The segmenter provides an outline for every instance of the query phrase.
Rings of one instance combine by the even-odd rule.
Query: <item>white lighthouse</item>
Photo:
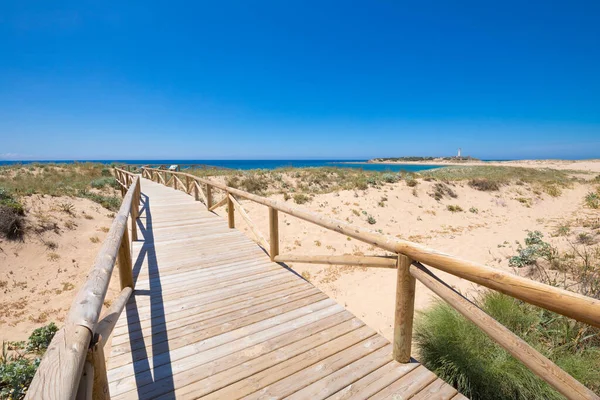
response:
[[[458,153],[457,158],[460,158],[461,156],[461,148],[458,148]]]

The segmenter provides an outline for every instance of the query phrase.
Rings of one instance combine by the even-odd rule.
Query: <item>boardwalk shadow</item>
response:
[[[138,280],[144,262],[146,262],[149,278],[149,290],[135,290],[127,305],[127,315],[129,339],[132,346],[132,354],[138,398],[143,399],[153,398],[160,393],[164,393],[163,399],[175,399],[173,375],[169,350],[168,332],[163,328],[166,323],[159,267],[157,260],[152,227],[152,216],[150,210],[150,199],[142,193],[142,206],[137,224],[143,239],[143,244],[133,267],[134,283]],[[150,300],[151,336],[140,338],[141,324],[136,299],[149,295]],[[142,313],[147,315],[147,309]],[[150,357],[152,364],[148,361]],[[150,339],[152,343],[147,343]],[[148,354],[149,350],[153,354]]]

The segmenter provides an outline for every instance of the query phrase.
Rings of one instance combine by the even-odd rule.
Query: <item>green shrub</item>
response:
[[[308,202],[312,199],[310,197],[304,194],[300,193],[296,193],[293,197],[294,198],[294,202],[298,204],[303,204]]]
[[[108,186],[112,187],[116,189],[120,187],[117,181],[114,177],[110,176],[105,176],[100,178],[92,180],[90,184],[91,187],[97,189],[101,189],[107,186]]]
[[[240,189],[254,194],[262,194],[268,190],[269,184],[268,180],[262,176],[253,175],[246,176],[239,184]]]
[[[451,384],[468,397],[472,399],[563,399],[560,395],[517,360],[511,356],[477,327],[445,303],[438,302],[417,318],[415,326],[415,340],[419,349],[419,361],[426,367]],[[600,387],[600,352],[597,329],[587,327],[554,313],[540,309],[499,293],[487,292],[477,303],[483,310],[533,346],[591,389],[597,391]]]
[[[40,362],[40,358],[31,359],[19,354],[13,355],[8,355],[6,348],[6,343],[3,343],[3,353],[0,359],[0,399],[23,399]]]
[[[121,203],[121,198],[114,196],[107,196],[95,193],[88,192],[87,190],[83,190],[78,193],[79,197],[87,198],[101,205],[105,208],[112,211],[118,211],[120,207]]]
[[[561,189],[555,184],[551,183],[547,183],[542,186],[542,190],[552,197],[559,197],[562,193]]]
[[[442,199],[446,195],[450,197],[451,198],[455,198],[459,197],[457,195],[447,184],[443,183],[435,183],[433,187],[433,192],[429,193],[429,195],[438,201]]]
[[[387,183],[394,183],[398,181],[398,177],[396,174],[386,173],[382,175],[382,180]]]
[[[600,196],[595,192],[590,192],[586,195],[585,200],[585,202],[588,207],[593,209],[597,209],[600,208]]]
[[[372,216],[368,216],[367,221],[368,223],[372,225],[376,224],[376,219]]]
[[[25,353],[15,352],[9,353],[8,347],[8,343],[3,343],[2,354],[0,357],[0,399],[23,399],[30,384],[40,363],[41,357],[48,347],[58,328],[53,322],[48,325],[34,330],[30,336],[26,345],[22,342],[18,342],[16,347],[21,349],[25,347]]]
[[[472,213],[476,214],[478,213],[478,209],[476,207],[472,207],[468,210]]]
[[[476,179],[471,179],[468,183],[471,187],[477,190],[484,191],[498,191],[500,188],[500,184],[498,181],[494,181],[484,178],[474,178]]]
[[[55,334],[58,330],[58,327],[52,322],[46,326],[41,327],[34,330],[30,336],[26,347],[28,351],[39,352],[45,351],[50,343]]]
[[[12,209],[16,214],[20,215],[24,215],[24,210],[22,204],[14,197],[12,193],[11,194],[7,188],[0,187],[0,206],[3,206]]]
[[[418,182],[416,179],[412,178],[407,178],[406,181],[407,186],[412,187],[413,187],[417,186]]]
[[[0,233],[8,239],[13,240],[17,240],[22,239],[24,233],[25,225],[23,217],[13,208],[2,205],[0,205]]]
[[[454,213],[455,212],[462,212],[463,210],[460,206],[456,205],[447,205],[447,210]]]
[[[525,248],[519,242],[518,247],[518,254],[509,259],[509,266],[520,268],[525,266],[534,264],[538,258],[544,258],[551,260],[555,251],[549,243],[543,241],[543,234],[539,231],[535,231],[531,232],[528,232],[525,242]]]

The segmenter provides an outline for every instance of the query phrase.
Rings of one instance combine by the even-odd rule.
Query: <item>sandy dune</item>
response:
[[[65,197],[35,196],[23,198],[29,227],[27,235],[22,242],[0,240],[0,335],[0,342],[26,340],[32,330],[53,321],[60,326],[66,316],[77,291],[84,281],[92,266],[96,256],[112,222],[113,213],[87,199]],[[119,285],[118,278],[112,280],[107,300],[114,298]],[[72,213],[64,212],[60,206],[65,204],[73,204]]]

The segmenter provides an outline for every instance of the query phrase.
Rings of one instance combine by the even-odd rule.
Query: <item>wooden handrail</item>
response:
[[[115,168],[115,176],[122,186],[128,188],[120,207],[86,281],[77,294],[72,304],[64,326],[55,335],[42,359],[26,395],[26,399],[73,399],[77,393],[84,369],[89,370],[90,363],[97,364],[97,369],[92,366],[90,379],[90,370],[81,384],[106,385],[106,371],[103,367],[104,372],[97,370],[104,361],[103,352],[96,347],[98,318],[101,312],[117,256],[119,253],[119,270],[122,284],[127,281],[127,286],[133,287],[133,278],[131,268],[131,254],[123,251],[124,243],[129,250],[127,222],[130,212],[137,218],[140,196],[140,177],[122,169]],[[106,329],[105,322],[102,335],[110,335],[110,330]],[[122,293],[121,298],[127,293],[131,294],[131,289]],[[94,387],[94,392],[101,389]],[[94,379],[94,368],[97,375]],[[88,386],[85,390],[91,390]]]
[[[285,213],[356,239],[396,254],[404,254],[414,260],[486,287],[496,290],[534,305],[539,306],[596,327],[600,327],[600,301],[574,292],[554,287],[477,263],[446,254],[419,244],[385,235],[352,225],[346,222],[326,217],[322,215],[277,201],[232,188],[220,183],[181,172],[173,172],[174,174],[185,175],[208,186],[217,188],[241,198],[247,199]]]
[[[273,257],[275,262],[290,262],[316,264],[343,265],[364,266],[386,268],[397,268],[397,256],[393,257],[383,256],[365,256],[343,255],[339,256],[327,255],[308,256],[304,255],[299,255],[285,254]]]

